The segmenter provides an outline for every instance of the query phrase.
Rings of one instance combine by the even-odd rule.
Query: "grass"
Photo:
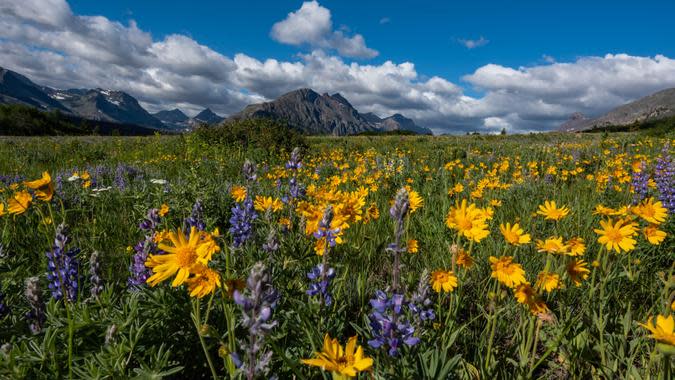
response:
[[[277,324],[264,339],[261,352],[271,352],[268,374],[258,373],[259,378],[327,378],[331,375],[299,361],[320,350],[326,332],[344,344],[353,335],[374,363],[369,372],[376,378],[669,378],[672,346],[654,341],[640,325],[656,314],[670,316],[675,287],[673,275],[675,225],[670,215],[658,228],[668,235],[659,245],[648,244],[640,229],[648,224],[637,216],[636,248],[620,253],[603,251],[594,231],[606,217],[593,213],[599,204],[616,209],[632,203],[631,182],[635,163],[643,161],[652,180],[665,143],[673,144],[673,133],[657,136],[634,133],[608,134],[554,134],[518,136],[370,136],[309,138],[296,179],[308,192],[276,212],[258,211],[251,238],[241,247],[234,247],[230,218],[237,203],[230,194],[233,186],[246,186],[249,196],[287,197],[293,171],[284,168],[290,152],[209,144],[192,136],[7,138],[0,140],[0,200],[5,206],[23,183],[49,171],[56,190],[51,202],[35,200],[24,214],[0,216],[2,254],[0,258],[0,291],[10,312],[0,319],[0,377],[17,378],[210,378],[246,378],[250,373],[236,370],[230,353],[236,352],[247,364],[246,343],[250,337],[239,307],[224,288],[199,300],[189,296],[186,286],[172,288],[169,280],[155,287],[129,288],[127,282],[135,245],[151,233],[138,228],[150,208],[170,207],[155,231],[180,229],[191,215],[203,219],[207,231],[221,230],[214,238],[221,249],[208,264],[226,280],[245,280],[256,262],[263,262],[280,297],[271,317]],[[396,358],[367,344],[374,337],[369,321],[375,291],[391,288],[393,271],[401,274],[402,292],[410,300],[424,274],[439,270],[453,271],[459,285],[450,293],[427,293],[435,320],[421,321],[408,311],[398,318],[410,321],[420,342],[412,347],[404,346]],[[315,253],[316,238],[305,231],[306,224],[317,223],[328,203],[334,206],[336,218],[348,218],[348,225],[340,224],[341,243],[329,249],[326,261],[336,274],[329,287],[334,302],[329,306],[306,294],[310,281],[305,274],[325,259]],[[78,297],[71,301],[54,301],[48,288],[46,251],[51,251],[57,224],[68,224],[69,247],[79,247]],[[547,311],[534,313],[514,298],[514,291],[492,278],[489,257],[512,256],[523,268],[536,293],[532,299],[546,304]],[[493,211],[487,238],[472,243],[445,225],[447,212],[462,199]],[[419,253],[400,252],[400,268],[394,268],[394,254],[386,248],[395,240],[396,221],[388,215],[392,200],[403,185],[420,194],[424,205],[403,219],[402,249],[411,238],[419,242]],[[538,252],[534,241],[554,236],[582,238],[587,246],[581,258]],[[34,309],[24,295],[25,279],[38,275],[46,314],[39,333],[31,334],[26,313]],[[507,245],[498,226],[518,222],[533,242],[520,246]],[[535,213],[547,199],[569,207],[571,213],[556,223]],[[546,267],[560,276],[561,287],[549,293],[536,289],[537,275]],[[574,259],[586,260],[590,274],[576,287],[564,268]],[[104,288],[96,297],[91,296],[90,255],[99,252],[99,272]],[[246,181],[241,172],[246,159],[257,163],[257,181]],[[470,268],[458,266],[455,245],[471,254],[475,264]],[[262,248],[271,234],[279,241],[279,249],[270,254]],[[70,178],[74,172],[90,174],[90,180]],[[447,192],[459,183],[465,190],[451,195]],[[196,200],[201,204],[201,215],[192,214]],[[650,196],[660,197],[656,188],[649,187]],[[377,220],[368,209],[380,211]]]

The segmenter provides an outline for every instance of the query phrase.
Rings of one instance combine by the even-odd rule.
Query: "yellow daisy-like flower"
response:
[[[599,215],[610,216],[615,214],[617,210],[611,209],[613,208],[606,207],[601,204],[598,204],[595,209],[593,213],[595,215]]]
[[[54,188],[50,174],[46,171],[42,173],[42,177],[36,180],[32,181],[28,181],[24,183],[27,187],[35,191],[35,196],[40,200],[48,202],[52,199],[54,192]]]
[[[651,245],[658,245],[665,240],[667,235],[665,231],[659,230],[657,225],[650,225],[645,227],[643,231],[645,237]]]
[[[8,204],[8,211],[10,214],[19,215],[25,213],[29,207],[32,202],[32,197],[27,191],[23,190],[23,191],[15,193],[12,198],[9,199]]]
[[[230,194],[233,199],[237,202],[243,202],[246,198],[247,194],[247,190],[245,187],[241,186],[233,186],[231,189]]]
[[[584,254],[586,249],[586,247],[583,238],[579,237],[575,237],[571,239],[567,242],[567,245],[568,249],[567,254],[570,256],[580,256]]]
[[[5,210],[5,206],[4,203],[0,202],[0,216],[3,216],[5,213],[4,208]]]
[[[197,264],[191,269],[195,276],[188,278],[186,282],[188,286],[188,290],[191,297],[202,298],[213,293],[216,289],[221,287],[221,278],[219,273],[201,264]]]
[[[642,218],[649,223],[654,224],[660,224],[664,222],[667,216],[667,209],[663,206],[661,201],[657,201],[655,202],[653,198],[648,198],[643,201],[638,205],[632,208],[632,212]]]
[[[448,228],[456,230],[462,235],[471,241],[478,242],[489,235],[484,212],[474,204],[468,205],[466,200],[462,200],[460,204],[450,209],[446,219],[446,224]]]
[[[456,259],[456,263],[458,266],[462,266],[468,269],[472,267],[474,262],[474,261],[471,255],[463,249],[459,249],[457,253]]]
[[[537,240],[536,245],[538,252],[541,252],[553,254],[566,254],[568,251],[568,246],[564,244],[562,237],[550,237],[544,240]]]
[[[442,291],[448,292],[452,292],[456,288],[458,283],[457,278],[452,271],[438,270],[432,272],[430,280],[430,284],[435,292],[439,293]]]
[[[509,244],[516,245],[528,244],[531,240],[530,234],[525,234],[523,229],[519,225],[519,223],[515,223],[512,227],[510,223],[506,223],[506,225],[500,223],[500,230],[505,239]]]
[[[170,210],[169,206],[166,204],[162,204],[160,207],[158,214],[162,217],[166,216]]]
[[[282,209],[283,205],[280,199],[276,198],[260,196],[256,196],[254,203],[254,209],[260,212],[265,212],[269,210],[276,212]]]
[[[418,253],[419,249],[418,241],[414,239],[411,239],[407,241],[407,252],[412,254],[417,253]]]
[[[587,261],[578,259],[570,261],[567,265],[566,268],[567,273],[571,280],[576,286],[580,286],[582,281],[587,279],[589,275],[590,271],[587,266]]]
[[[650,337],[658,341],[658,342],[665,343],[672,346],[675,346],[675,321],[672,315],[666,316],[658,315],[654,324],[653,318],[649,318],[646,324],[639,324],[643,327],[650,331],[651,333]]]
[[[189,237],[186,237],[184,232],[180,230],[169,232],[168,237],[172,244],[171,245],[163,243],[158,244],[158,248],[167,253],[159,255],[150,255],[145,263],[146,267],[151,268],[154,274],[146,280],[151,286],[155,286],[175,274],[176,276],[171,284],[174,288],[181,285],[188,279],[196,263],[206,265],[211,256],[215,250],[213,240],[203,239],[203,235],[192,226]]]
[[[544,272],[540,272],[537,278],[536,287],[549,293],[554,290],[559,288],[561,286],[560,277],[557,273]]]
[[[614,250],[618,253],[625,251],[627,252],[635,248],[636,240],[632,238],[636,233],[635,224],[631,222],[627,222],[621,219],[618,219],[615,224],[612,220],[600,221],[601,229],[593,229],[599,235],[598,242],[604,245],[608,251]]]
[[[323,348],[321,352],[316,352],[314,359],[302,359],[301,362],[308,365],[319,367],[326,371],[332,372],[334,379],[343,379],[356,377],[359,372],[365,371],[371,368],[373,364],[373,359],[364,355],[362,347],[357,345],[357,337],[354,336],[349,339],[344,349],[336,339],[331,339],[327,333],[324,338]]]
[[[568,215],[570,211],[568,207],[565,206],[558,208],[555,201],[545,201],[544,205],[539,205],[538,210],[536,213],[545,217],[545,219],[558,221]]]
[[[525,282],[516,286],[514,289],[514,295],[518,303],[520,303],[527,306],[529,310],[532,314],[537,315],[545,313],[549,310],[547,306],[543,300],[542,300],[529,283]]]
[[[410,213],[413,213],[418,209],[422,207],[424,203],[423,199],[419,194],[417,191],[413,190],[408,186],[406,186],[406,190],[408,190],[409,202],[409,207]]]
[[[489,261],[490,261],[492,270],[491,277],[496,279],[501,283],[510,288],[512,288],[520,284],[526,283],[525,272],[520,264],[513,262],[513,257],[509,256],[503,256],[499,258],[490,255]]]
[[[372,203],[368,208],[366,211],[365,217],[366,221],[374,220],[378,220],[380,216],[379,210],[376,203]]]

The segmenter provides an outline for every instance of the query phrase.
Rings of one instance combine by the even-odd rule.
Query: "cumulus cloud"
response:
[[[490,41],[489,41],[482,36],[477,39],[461,39],[463,38],[458,39],[458,42],[465,46],[466,48],[471,49],[487,45]]]
[[[349,37],[342,31],[333,29],[330,10],[320,5],[316,0],[302,3],[301,9],[289,13],[285,19],[274,24],[270,33],[272,38],[282,43],[293,45],[307,45],[313,48],[330,49],[337,51],[341,56],[359,58],[375,58],[379,53],[375,50],[367,47],[363,36],[359,34]]]
[[[284,20],[316,20],[315,28],[299,34],[280,32],[288,43],[309,43],[308,36],[320,41],[328,36],[342,35],[343,44],[331,49],[318,49],[299,55],[292,61],[253,58],[242,52],[230,57],[221,54],[185,35],[172,34],[157,40],[133,21],[125,25],[100,16],[75,15],[64,0],[6,0],[0,3],[0,27],[4,32],[0,40],[0,65],[26,75],[37,83],[60,88],[83,88],[102,87],[129,92],[151,111],[177,107],[193,115],[206,106],[223,115],[235,113],[248,104],[269,100],[294,89],[308,86],[319,92],[342,93],[360,112],[373,112],[381,116],[400,113],[431,129],[436,133],[473,131],[498,132],[505,127],[509,133],[548,130],[556,127],[576,111],[596,116],[616,106],[665,88],[675,87],[675,60],[664,56],[642,57],[620,54],[597,57],[583,57],[571,62],[554,62],[515,68],[489,63],[462,78],[463,84],[474,87],[479,96],[466,95],[463,87],[439,76],[421,75],[413,62],[395,62],[388,60],[374,65],[348,61],[345,57],[353,54],[334,55],[331,51],[357,51],[366,44],[356,36],[346,37],[347,30],[333,31],[329,10],[308,2]],[[344,40],[356,41],[352,46]]]
[[[388,17],[384,17],[379,20],[379,24],[387,24],[391,22],[391,19]]]

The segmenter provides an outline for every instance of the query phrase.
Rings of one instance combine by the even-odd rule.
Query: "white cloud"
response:
[[[481,36],[479,39],[458,39],[458,42],[465,46],[466,48],[471,49],[487,45],[490,41]]]
[[[391,19],[388,17],[384,17],[379,20],[379,23],[383,25],[383,24],[387,24],[391,22]]]
[[[282,43],[293,45],[308,45],[313,48],[330,49],[336,50],[341,56],[360,58],[375,58],[379,53],[375,50],[367,47],[363,36],[359,34],[350,37],[340,30],[334,31],[331,16],[331,11],[320,5],[316,0],[302,3],[301,8],[294,12],[290,12],[285,19],[274,24],[270,33],[272,38]]]
[[[375,65],[352,62],[321,49],[298,55],[296,60],[257,59],[240,52],[229,58],[185,35],[173,34],[157,40],[133,21],[125,25],[100,16],[74,15],[64,0],[4,0],[0,5],[0,58],[0,65],[26,75],[37,83],[62,88],[110,88],[129,92],[151,111],[178,107],[192,114],[207,106],[221,114],[232,114],[248,104],[275,98],[284,93],[302,87],[309,87],[321,92],[341,92],[360,112],[374,112],[382,117],[398,112],[439,133],[471,131],[496,132],[506,127],[509,133],[552,129],[578,110],[592,117],[626,102],[665,88],[675,87],[675,60],[664,56],[642,57],[622,54],[580,58],[571,62],[558,62],[518,68],[488,64],[463,77],[463,81],[481,93],[480,97],[467,96],[461,87],[440,76],[426,76],[418,73],[414,63],[386,61]],[[317,4],[305,3],[293,16],[307,6],[316,8],[299,16],[319,21],[316,41],[336,36],[331,48],[348,57],[365,45],[361,36],[346,37],[347,30],[333,31],[330,12]],[[299,35],[284,34],[286,41],[298,41]],[[356,41],[352,46],[345,41]]]

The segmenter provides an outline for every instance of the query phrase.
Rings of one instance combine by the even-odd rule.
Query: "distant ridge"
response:
[[[581,114],[574,114],[570,120],[560,126],[559,131],[574,132],[614,126],[625,126],[659,120],[675,116],[675,88],[663,90],[618,107],[599,117],[594,119],[590,119],[574,117]]]
[[[369,132],[402,130],[425,134],[432,134],[431,130],[416,125],[414,121],[398,114],[383,119],[372,113],[360,114],[351,104],[348,100],[338,93],[331,95],[326,93],[322,95],[309,88],[303,88],[286,93],[270,102],[249,105],[240,112],[229,117],[226,121],[256,118],[269,118],[287,122],[291,127],[299,130],[304,133],[319,135],[323,134],[341,136]]]

